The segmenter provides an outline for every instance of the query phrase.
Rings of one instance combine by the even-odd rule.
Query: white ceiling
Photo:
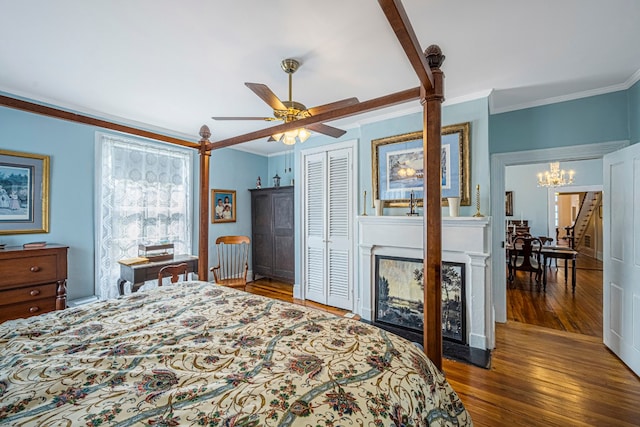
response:
[[[297,58],[303,65],[293,77],[293,99],[311,107],[354,96],[363,101],[418,86],[417,78],[376,0],[239,0],[227,1],[195,0],[0,0],[0,91],[157,131],[168,130],[175,136],[196,141],[202,123],[212,128],[212,142],[275,124],[261,121],[212,121],[211,116],[271,116],[272,110],[243,84],[247,82],[266,83],[283,101],[288,99],[287,75],[279,67],[283,58]],[[491,112],[498,112],[627,88],[639,78],[640,2],[636,0],[541,0],[534,2],[506,0],[406,0],[402,1],[422,48],[438,43],[446,57],[443,67],[447,104],[490,95]],[[329,124],[346,129],[377,116],[419,111],[418,101]],[[267,154],[287,149],[281,144],[260,140],[241,145],[247,150]]]

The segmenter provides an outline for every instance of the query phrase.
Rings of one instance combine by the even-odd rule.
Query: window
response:
[[[174,254],[191,254],[192,220],[191,198],[192,176],[192,151],[165,144],[98,133],[96,141],[96,293],[102,300],[118,296],[117,286],[120,270],[119,259],[137,256],[139,243],[151,243],[168,242],[174,244]]]

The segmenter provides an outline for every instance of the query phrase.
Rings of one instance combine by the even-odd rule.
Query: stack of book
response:
[[[41,248],[46,246],[46,242],[44,241],[39,241],[37,242],[33,242],[25,243],[23,244],[23,248],[27,249],[34,248]]]

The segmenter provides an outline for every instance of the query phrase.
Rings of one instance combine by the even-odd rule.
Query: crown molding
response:
[[[558,103],[568,101],[595,96],[625,90],[627,90],[640,80],[640,69],[639,69],[623,83],[581,92],[574,93],[530,102],[503,107],[495,107],[493,100],[493,96],[490,97],[489,104],[490,114],[497,114],[520,110],[530,108]]]

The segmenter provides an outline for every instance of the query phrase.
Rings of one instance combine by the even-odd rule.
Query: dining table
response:
[[[564,271],[565,283],[567,283],[568,277],[568,265],[570,260],[571,262],[572,275],[571,278],[572,292],[575,293],[576,281],[576,261],[578,252],[566,246],[553,246],[547,245],[541,247],[543,278],[543,290],[546,291],[547,277],[547,264],[550,259],[564,259]],[[515,247],[510,243],[506,245],[508,255],[512,251],[518,251],[522,248]]]
[[[567,283],[568,275],[568,264],[570,259],[572,263],[572,276],[571,280],[572,286],[572,292],[575,293],[576,279],[576,260],[578,252],[566,246],[543,246],[541,250],[541,254],[543,258],[543,288],[546,292],[547,274],[547,260],[554,259],[564,259],[564,273],[565,283]]]

